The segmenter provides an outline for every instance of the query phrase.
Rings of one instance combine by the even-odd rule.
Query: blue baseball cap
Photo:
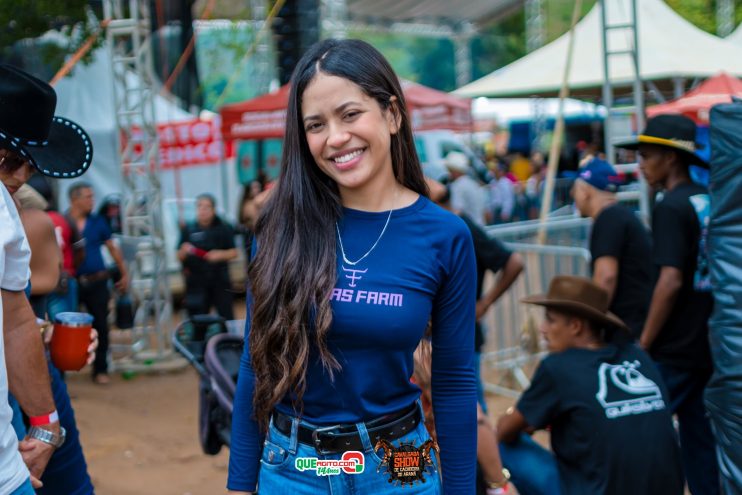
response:
[[[613,167],[606,161],[598,158],[594,158],[578,171],[577,178],[600,190],[604,191],[615,192],[619,182],[617,173]]]

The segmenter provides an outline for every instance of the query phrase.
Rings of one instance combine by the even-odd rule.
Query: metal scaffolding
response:
[[[153,100],[155,93],[154,76],[152,72],[150,14],[148,0],[104,0],[104,15],[110,22],[107,31],[107,39],[112,61],[114,85],[113,92],[120,140],[122,176],[124,180],[123,209],[123,235],[120,240],[130,277],[130,291],[135,308],[134,321],[130,343],[111,347],[126,352],[126,356],[114,362],[116,369],[136,371],[160,366],[173,355],[169,350],[169,334],[172,311],[171,295],[167,278],[158,154],[158,145]]]
[[[321,0],[321,7],[322,11],[321,16],[321,29],[326,37],[338,39],[343,39],[347,37],[347,25],[348,13],[346,0]]]
[[[547,151],[544,146],[543,138],[547,131],[547,124],[548,116],[546,110],[546,103],[544,98],[536,97],[529,98],[533,116],[530,126],[531,136],[531,151],[539,151],[545,155]]]
[[[716,23],[718,36],[725,37],[732,33],[735,28],[735,15],[734,0],[716,0]]]
[[[274,76],[273,68],[274,62],[272,58],[270,46],[271,41],[270,36],[262,36],[258,41],[253,38],[253,42],[257,42],[255,54],[251,66],[252,73],[251,80],[259,95],[270,90],[270,86]],[[250,0],[252,20],[252,24],[254,36],[263,28],[266,21],[266,2],[263,0]]]
[[[459,25],[453,40],[454,44],[456,81],[457,88],[463,86],[472,80],[472,66],[471,41],[476,32],[474,25],[469,22],[463,22]]]
[[[604,146],[608,162],[616,164],[615,147],[615,142],[631,136],[622,134],[617,124],[622,115],[631,115],[638,133],[644,128],[645,120],[645,110],[643,86],[640,70],[638,29],[637,18],[637,0],[630,0],[630,11],[627,19],[613,19],[619,12],[609,12],[607,0],[600,0],[604,79],[602,94],[602,102],[606,109],[606,116],[604,120]],[[631,103],[617,106],[614,97],[614,83],[611,78],[611,62],[622,57],[629,57],[634,72],[632,90],[630,97]],[[640,174],[638,198],[642,214],[647,220],[649,208],[648,189],[645,179]]]
[[[529,53],[543,46],[545,39],[545,20],[543,8],[543,0],[525,0],[525,17],[526,39],[526,48]]]

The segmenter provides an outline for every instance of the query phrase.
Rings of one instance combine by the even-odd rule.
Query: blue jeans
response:
[[[716,495],[720,493],[720,482],[714,437],[711,429],[708,414],[703,403],[703,393],[712,372],[679,368],[656,362],[669,393],[671,412],[677,415],[683,467],[689,490],[694,495]]]
[[[22,485],[8,495],[35,495],[31,482],[29,477]]]
[[[521,495],[557,495],[561,494],[560,481],[556,460],[552,453],[540,446],[528,434],[522,433],[520,437],[516,442],[508,444],[501,442],[499,448],[503,466],[509,470],[511,475],[511,481]]]
[[[73,277],[69,277],[67,280],[67,289],[66,293],[51,292],[47,297],[47,311],[49,320],[53,322],[56,315],[62,312],[78,311],[78,285],[77,280]]]
[[[411,486],[403,486],[389,482],[389,476],[381,465],[382,460],[374,449],[364,423],[358,423],[357,427],[363,443],[363,471],[357,474],[347,474],[341,471],[338,475],[320,476],[316,470],[299,470],[298,458],[316,458],[324,460],[340,460],[344,454],[319,455],[314,447],[298,442],[298,426],[302,424],[310,427],[314,426],[294,418],[291,435],[287,436],[276,429],[271,421],[268,434],[264,444],[260,466],[258,481],[258,492],[262,495],[285,493],[295,495],[318,495],[322,494],[343,495],[372,494],[379,495],[403,493],[413,495],[440,495],[442,491],[437,457],[431,453],[434,465],[424,476],[424,482],[417,481]],[[415,430],[392,442],[396,447],[402,442],[413,442],[417,447],[430,438],[422,420]]]
[[[41,478],[44,486],[37,490],[37,495],[91,495],[95,493],[91,480],[87,471],[87,467],[81,444],[73,410],[65,383],[61,378],[60,372],[48,361],[48,367],[52,385],[52,390],[56,407],[60,418],[60,423],[66,430],[66,439],[64,444],[54,452]]]

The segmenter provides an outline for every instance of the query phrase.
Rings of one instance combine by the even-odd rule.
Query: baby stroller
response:
[[[175,330],[173,337],[174,348],[187,359],[200,375],[199,394],[199,439],[204,454],[216,455],[223,445],[229,447],[231,436],[231,420],[235,390],[243,347],[243,336],[228,333],[227,323],[223,318],[211,315],[194,315],[191,319],[184,322]]]

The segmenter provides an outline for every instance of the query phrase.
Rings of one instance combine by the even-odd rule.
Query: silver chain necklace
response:
[[[389,211],[386,221],[381,232],[376,240],[367,252],[361,257],[357,261],[352,261],[348,259],[345,253],[341,235],[337,221],[335,222],[341,253],[344,263],[345,263],[351,266],[355,266],[363,260],[373,251],[380,241],[384,234],[387,228],[391,218],[393,210],[399,191],[397,190],[394,198],[392,207]]]

